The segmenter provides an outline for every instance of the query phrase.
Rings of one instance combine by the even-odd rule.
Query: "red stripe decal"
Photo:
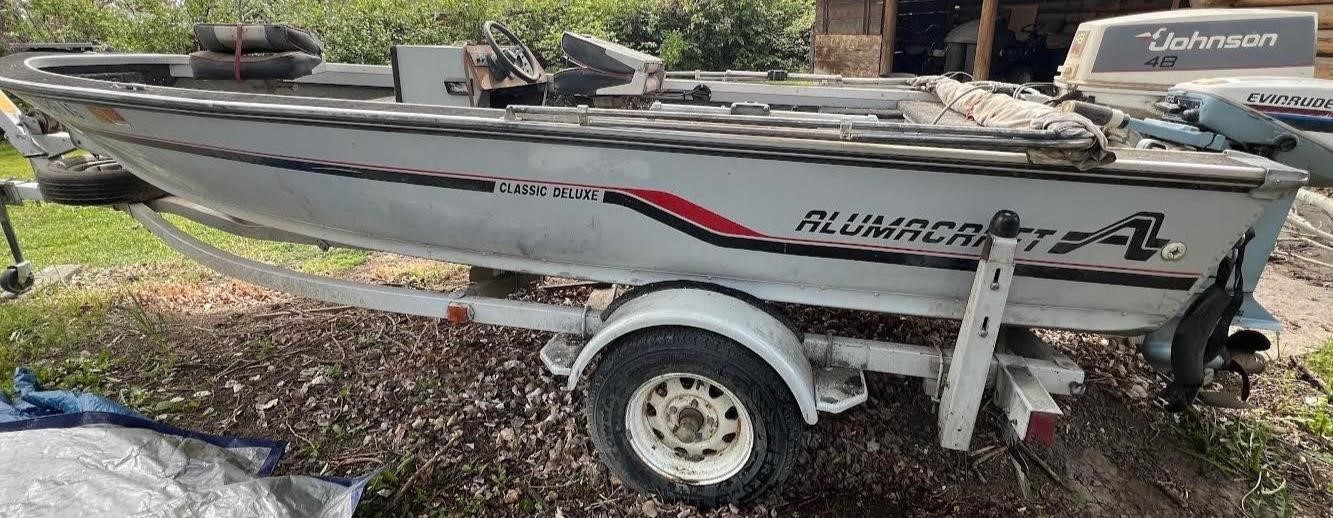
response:
[[[759,233],[701,206],[668,192],[639,189],[624,189],[622,190],[710,230],[721,233],[735,236],[758,237],[766,237]]]

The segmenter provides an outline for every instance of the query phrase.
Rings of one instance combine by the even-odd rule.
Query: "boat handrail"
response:
[[[757,71],[740,71],[736,70],[714,71],[692,70],[694,71],[666,71],[666,77],[671,78],[701,80],[780,82],[789,81],[807,81],[851,85],[901,86],[906,87],[911,78],[897,77],[882,78],[878,77],[848,77],[838,74],[792,73],[783,70]]]
[[[535,121],[565,123],[586,126],[640,128],[804,139],[852,141],[878,143],[927,144],[996,148],[1085,149],[1095,144],[1093,137],[1069,136],[1050,130],[938,125],[913,123],[873,121],[864,119],[821,119],[775,115],[740,115],[711,113],[569,107],[514,105],[506,108],[506,118],[515,121]]]

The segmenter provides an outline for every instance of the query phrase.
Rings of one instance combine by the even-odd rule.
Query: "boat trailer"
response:
[[[605,347],[634,332],[662,325],[702,328],[733,340],[770,364],[787,384],[806,424],[816,424],[817,412],[840,413],[867,400],[864,371],[923,378],[926,390],[938,401],[939,443],[948,449],[967,450],[987,387],[994,386],[996,404],[1004,413],[1012,439],[1052,442],[1056,421],[1063,412],[1051,396],[1083,393],[1084,373],[1072,360],[1054,351],[1029,330],[998,326],[1012,278],[1019,218],[1009,210],[995,214],[954,349],[799,332],[787,321],[774,315],[757,300],[718,286],[692,283],[673,286],[645,286],[629,291],[606,310],[521,301],[477,295],[486,288],[481,284],[450,293],[369,284],[309,274],[244,258],[204,243],[162,217],[165,212],[240,236],[265,240],[314,244],[310,239],[241,221],[173,196],[147,202],[119,206],[169,247],[222,275],[291,294],[330,303],[442,319],[452,323],[500,325],[554,333],[539,355],[550,373],[568,377],[568,389],[574,389],[585,370]],[[5,181],[0,186],[5,206],[43,201],[35,182]],[[9,244],[18,259],[21,255],[16,239]]]
[[[539,354],[549,372],[568,378],[567,389],[574,390],[591,362],[617,340],[649,328],[673,326],[702,329],[730,339],[770,365],[786,384],[805,424],[816,424],[819,412],[840,413],[866,401],[865,371],[921,378],[925,389],[938,404],[939,443],[947,449],[968,450],[987,387],[994,387],[994,403],[1003,413],[1009,439],[1051,443],[1062,411],[1052,396],[1082,394],[1085,373],[1070,359],[1056,352],[1029,329],[1000,326],[1012,280],[1021,216],[1013,210],[998,211],[990,221],[954,349],[802,332],[774,306],[742,292],[707,283],[669,282],[635,287],[602,310],[495,298],[495,284],[484,282],[450,293],[369,284],[313,275],[244,258],[204,243],[161,216],[170,213],[241,237],[328,247],[339,245],[237,219],[171,195],[146,202],[116,205],[171,248],[218,273],[264,287],[323,302],[448,320],[452,323],[500,325],[554,333]],[[34,168],[48,167],[50,161],[79,147],[77,136],[24,114],[0,91],[0,129]],[[44,200],[37,182],[0,181],[0,224],[15,262],[4,273],[0,288],[17,294],[32,287],[33,276],[5,207]]]

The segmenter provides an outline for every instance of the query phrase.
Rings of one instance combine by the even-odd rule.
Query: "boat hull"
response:
[[[960,318],[990,219],[997,210],[1015,210],[1023,221],[1015,275],[1004,318],[1006,324],[1129,333],[1155,329],[1180,312],[1205,285],[1216,266],[1265,208],[1301,185],[1299,177],[1275,187],[1270,172],[1279,165],[1256,158],[1197,153],[1123,151],[1117,163],[1085,171],[1022,152],[729,134],[697,130],[615,127],[512,119],[503,111],[158,86],[154,82],[123,84],[62,73],[137,71],[170,85],[171,77],[189,77],[186,57],[147,55],[78,55],[0,58],[0,86],[62,122],[87,148],[111,156],[147,182],[202,206],[281,230],[351,246],[507,270],[635,285],[685,279],[716,283],[775,301],[945,318]]]
[[[959,317],[982,241],[982,226],[997,209],[1018,211],[1025,228],[1006,323],[1127,333],[1156,328],[1198,292],[1217,262],[1268,203],[1246,192],[1118,185],[1114,182],[1042,179],[951,164],[874,167],[774,157],[733,156],[707,150],[651,150],[616,144],[563,143],[388,129],[270,121],[119,108],[112,118],[103,106],[33,98],[28,100],[53,114],[145,180],[173,194],[238,217],[333,242],[443,260],[543,274],[634,284],[673,279],[696,279],[731,286],[773,300],[938,317]],[[1182,243],[1189,252],[1170,262],[1159,251],[1169,243]]]

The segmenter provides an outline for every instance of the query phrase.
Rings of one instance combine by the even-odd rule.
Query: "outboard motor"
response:
[[[1310,172],[1310,186],[1333,186],[1333,130],[1333,81],[1316,79],[1273,77],[1236,77],[1197,80],[1176,85],[1169,90],[1165,100],[1157,105],[1167,120],[1176,120],[1225,136],[1236,148],[1273,159],[1278,162]]]
[[[1116,108],[1136,117],[1153,116],[1155,103],[1161,100],[1168,88],[1183,82],[1209,78],[1247,76],[1313,77],[1316,51],[1317,14],[1310,12],[1252,9],[1184,9],[1110,18],[1082,23],[1074,37],[1071,47],[1055,81],[1065,99],[1081,99]]]

